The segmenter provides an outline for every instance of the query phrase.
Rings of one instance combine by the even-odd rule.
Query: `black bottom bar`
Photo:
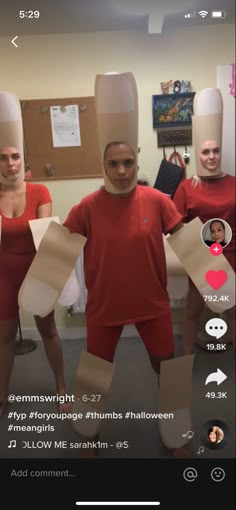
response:
[[[235,509],[234,500],[234,459],[204,459],[200,460],[158,459],[80,459],[76,460],[66,459],[62,460],[54,459],[0,459],[1,499],[6,502],[6,508],[10,510],[15,508],[52,510],[72,510],[90,508],[102,508],[101,506],[91,507],[76,505],[76,502],[94,501],[149,502],[160,501],[160,506],[112,506],[109,508],[156,508],[162,510],[182,510],[207,509],[209,500],[211,509],[218,510],[231,510]]]

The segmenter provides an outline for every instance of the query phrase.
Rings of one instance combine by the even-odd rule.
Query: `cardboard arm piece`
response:
[[[73,413],[81,414],[82,418],[78,416],[78,420],[73,420],[73,426],[76,430],[78,432],[86,437],[93,438],[100,430],[103,419],[99,417],[99,413],[104,412],[107,407],[107,399],[114,374],[114,367],[113,363],[104,360],[87,352],[83,352],[80,357],[80,361],[76,372],[75,401],[73,405]],[[88,414],[90,412],[97,413],[95,416]]]
[[[228,309],[232,308],[235,304],[235,273],[227,260],[223,254],[217,256],[213,256],[201,240],[201,230],[203,225],[200,219],[197,217],[182,228],[170,236],[167,241],[202,296],[211,296],[213,300],[206,300],[206,304],[213,312],[221,313]],[[226,273],[226,280],[223,285],[217,282],[222,271]],[[221,296],[228,296],[227,300],[220,300]],[[205,276],[211,270],[211,275]]]
[[[182,447],[188,442],[188,438],[184,433],[192,430],[191,415],[192,385],[192,374],[195,355],[188,355],[161,362],[160,374],[159,405],[159,412],[163,413],[173,413],[175,418],[161,419],[159,423],[160,433],[163,442],[168,449],[173,449]]]
[[[25,310],[36,315],[43,317],[49,314],[54,308],[68,279],[85,244],[87,239],[83,236],[79,234],[71,234],[66,227],[60,225],[54,221],[51,221],[41,241],[34,259],[21,286],[18,297],[19,305]]]
[[[163,236],[163,241],[166,261],[167,277],[167,289],[170,299],[182,299],[187,295],[189,287],[188,276],[183,266],[180,262],[173,250],[167,241],[168,237]]]
[[[58,303],[64,306],[68,306],[72,305],[79,299],[80,293],[80,289],[78,280],[74,267],[58,299]],[[29,225],[31,230],[36,251],[38,251],[39,246],[43,238],[50,223],[53,221],[60,224],[60,220],[58,216],[53,217],[49,217],[36,219],[29,221]]]

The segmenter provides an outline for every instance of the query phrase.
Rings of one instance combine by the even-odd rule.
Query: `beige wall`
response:
[[[234,25],[217,25],[189,28],[163,35],[150,35],[132,32],[112,32],[23,37],[19,36],[17,49],[12,45],[9,38],[0,38],[0,61],[1,67],[0,90],[16,93],[20,99],[28,99],[83,96],[93,95],[94,79],[96,74],[115,70],[121,72],[132,71],[137,81],[139,97],[139,144],[141,148],[139,159],[140,172],[145,173],[153,184],[162,158],[162,151],[158,149],[156,132],[152,128],[152,94],[160,94],[160,81],[190,79],[194,90],[216,86],[216,66],[234,62]],[[53,197],[54,207],[53,213],[63,221],[72,206],[81,200],[83,196],[97,189],[102,181],[98,179],[83,179],[81,180],[53,181],[46,183]],[[59,326],[67,326],[71,324],[66,318],[66,312],[60,309],[57,313]],[[23,312],[22,319],[23,327],[31,327],[32,319]],[[194,171],[194,155],[191,147],[192,158],[188,170],[189,177]],[[84,317],[76,318],[84,325]]]

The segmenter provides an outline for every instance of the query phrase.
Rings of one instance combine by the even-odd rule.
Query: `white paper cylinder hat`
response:
[[[16,176],[4,177],[0,171],[0,183],[4,184],[8,184],[15,185],[24,180],[24,161],[23,138],[23,134],[22,117],[21,112],[20,103],[17,97],[13,94],[5,92],[0,92],[0,149],[7,147],[13,147],[17,149],[20,153],[22,162],[21,169],[20,173]]]
[[[200,148],[203,143],[207,141],[215,141],[221,150],[222,144],[222,136],[223,114],[223,99],[220,90],[216,88],[206,88],[196,93],[194,97],[193,108],[192,125],[193,141],[195,152],[197,174],[200,176],[208,176],[213,174],[202,166],[200,160]],[[216,171],[214,171],[214,175],[218,175],[221,171],[221,166],[220,163]]]
[[[122,142],[130,146],[133,150],[137,161],[138,147],[138,99],[136,82],[132,72],[122,73],[114,72],[96,76],[95,83],[95,102],[100,150],[102,162],[103,163],[105,150],[108,144],[115,142]],[[105,183],[105,188],[112,193],[121,193],[121,191],[110,182],[103,167],[103,172]],[[137,172],[129,188],[124,191],[126,193],[134,188],[137,183]]]

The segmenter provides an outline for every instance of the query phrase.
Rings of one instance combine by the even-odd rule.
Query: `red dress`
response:
[[[0,247],[0,320],[8,320],[18,316],[18,294],[20,287],[31,264],[35,254],[35,249],[33,239],[29,225],[29,220],[37,219],[38,215],[38,207],[52,201],[51,197],[47,188],[41,184],[35,184],[26,182],[26,206],[22,215],[15,218],[8,218],[3,215],[0,208],[0,216],[2,216],[2,227]]]
[[[84,254],[85,266],[85,282],[88,293],[86,312],[87,320],[98,326],[113,326],[144,321],[163,316],[169,311],[169,298],[167,290],[166,262],[162,235],[167,233],[182,220],[170,198],[156,189],[138,185],[133,192],[126,196],[118,197],[110,194],[104,189],[95,192],[84,198],[79,205],[74,206],[64,224],[70,231],[79,233],[87,237]]]
[[[235,196],[235,177],[228,175],[221,178],[209,180],[202,180],[195,186],[192,178],[182,182],[177,189],[174,198],[174,202],[178,210],[183,216],[183,221],[187,223],[197,217],[199,217],[203,224],[212,219],[217,218],[224,220],[230,225],[232,232],[232,238],[230,242],[224,249],[223,253],[235,271],[235,249],[236,245],[235,236],[235,207],[236,203]]]

